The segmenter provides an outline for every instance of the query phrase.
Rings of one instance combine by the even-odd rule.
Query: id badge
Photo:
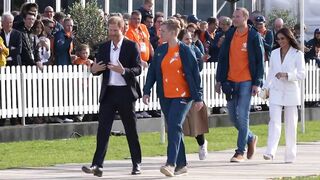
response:
[[[140,51],[145,53],[146,52],[146,48],[147,48],[145,43],[143,42],[141,42],[140,45]]]

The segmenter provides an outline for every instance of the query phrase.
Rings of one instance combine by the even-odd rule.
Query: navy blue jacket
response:
[[[63,30],[61,30],[54,35],[54,45],[55,63],[57,65],[72,65],[70,53],[69,52],[70,46],[73,40],[73,38],[71,37],[67,37],[65,31]]]
[[[268,29],[267,28],[267,32],[264,38],[263,39],[265,52],[268,59],[265,59],[268,61],[270,59],[271,53],[273,46],[274,37],[272,36],[274,36],[272,31]]]
[[[202,101],[202,95],[201,80],[196,58],[191,51],[190,47],[179,41],[179,52],[186,80],[188,84],[191,96],[191,98],[197,102]],[[157,94],[159,98],[164,98],[163,82],[162,75],[161,64],[168,50],[168,43],[165,43],[157,48],[154,55],[153,59],[148,70],[148,72],[145,85],[144,84],[143,93],[145,95],[150,95],[151,89],[156,81],[156,88]]]
[[[255,29],[250,26],[249,27],[247,46],[247,49],[249,61],[249,68],[252,80],[252,85],[261,86],[262,84],[263,77],[264,73],[264,44],[260,35]],[[223,82],[227,81],[228,74],[229,68],[229,54],[231,43],[231,41],[235,32],[236,28],[230,28],[227,32],[223,43],[220,50],[219,58],[216,77],[216,81],[219,82]]]

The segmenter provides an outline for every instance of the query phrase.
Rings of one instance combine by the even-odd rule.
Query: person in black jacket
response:
[[[116,111],[118,111],[124,126],[125,132],[129,146],[133,168],[131,174],[134,175],[140,174],[141,150],[136,126],[135,103],[138,98],[141,98],[141,92],[139,84],[135,76],[141,75],[140,54],[136,43],[124,37],[123,33],[124,25],[123,19],[117,16],[113,16],[108,20],[109,38],[110,40],[100,46],[96,57],[97,61],[91,67],[91,71],[94,75],[98,75],[102,74],[103,78],[99,101],[100,102],[99,115],[99,123],[97,135],[97,145],[91,167],[82,166],[82,170],[86,173],[92,174],[95,176],[101,177],[103,172],[102,173],[103,162],[107,151],[110,134]]]
[[[149,17],[150,15],[153,16],[152,12],[153,4],[152,0],[144,0],[144,4],[138,9],[136,10],[140,11],[141,15],[142,19],[141,17],[141,22],[144,23],[148,15]]]
[[[22,65],[36,65],[39,67],[43,66],[42,65],[40,61],[40,60],[37,48],[36,47],[36,40],[35,36],[31,31],[31,29],[35,21],[35,14],[31,13],[28,13],[23,16],[24,26],[16,30],[19,30],[21,32],[22,38],[22,51],[21,55]]]

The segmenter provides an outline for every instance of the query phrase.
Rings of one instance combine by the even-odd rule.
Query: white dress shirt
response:
[[[123,36],[115,47],[113,40],[112,42],[111,40],[110,53],[110,63],[116,65],[118,65],[119,58],[121,47],[123,40],[124,37]],[[114,71],[110,70],[109,82],[108,85],[113,86],[125,86],[127,85],[125,81],[125,80],[121,74]]]

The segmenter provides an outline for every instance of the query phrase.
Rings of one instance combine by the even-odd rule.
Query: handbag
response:
[[[269,88],[262,88],[259,93],[258,96],[264,100],[268,99],[269,97]]]

